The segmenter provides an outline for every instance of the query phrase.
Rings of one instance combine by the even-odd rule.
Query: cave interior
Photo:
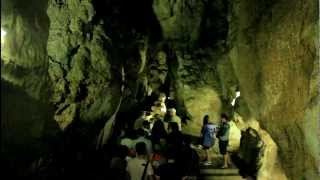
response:
[[[161,95],[165,95],[166,105],[175,108],[182,122],[182,133],[191,138],[193,144],[198,143],[204,115],[208,115],[213,124],[219,124],[221,112],[227,114],[230,119],[229,152],[241,176],[262,180],[313,180],[320,179],[319,66],[319,2],[315,0],[306,1],[296,0],[255,0],[241,1],[219,0],[25,0],[1,0],[1,157],[4,163],[3,176],[37,179],[77,178],[106,179],[111,173],[106,167],[115,151],[115,146],[123,133],[131,129],[143,111],[155,112],[155,103]],[[221,160],[217,142],[209,153]]]

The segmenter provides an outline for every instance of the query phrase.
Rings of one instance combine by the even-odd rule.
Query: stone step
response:
[[[217,168],[216,166],[212,165],[210,166],[201,166],[200,173],[200,177],[199,175],[198,180],[245,180],[245,178],[242,178],[239,174],[239,169],[233,168],[221,169],[223,168]]]
[[[206,165],[200,164],[200,169],[222,169],[221,166],[222,168],[222,164],[217,164],[213,162],[211,165]],[[232,164],[233,165],[229,165],[229,168],[226,169],[237,169],[237,167],[236,166]]]
[[[245,179],[240,176],[201,176],[196,180],[247,180]]]
[[[230,176],[239,175],[239,170],[237,169],[200,169],[200,174],[211,175],[216,175],[220,176],[221,175],[225,175],[229,176],[230,174]]]

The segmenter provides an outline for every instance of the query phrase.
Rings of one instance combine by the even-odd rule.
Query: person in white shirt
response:
[[[149,178],[151,178],[154,173],[152,167],[152,166],[148,159],[146,145],[144,142],[141,142],[137,143],[135,148],[136,148],[137,155],[136,157],[129,160],[128,161],[127,170],[129,173],[131,180],[146,180]]]
[[[138,131],[137,129],[137,139],[134,140],[133,143],[135,147],[139,142],[144,142],[146,146],[148,156],[149,155],[153,154],[152,153],[152,144],[151,140],[150,140],[145,137],[146,135],[145,131],[143,129],[139,129]]]
[[[172,108],[169,110],[170,120],[168,121],[173,122],[174,122],[178,124],[179,130],[180,132],[182,129],[182,124],[181,119],[178,115],[177,117],[176,110],[175,108]]]
[[[129,151],[129,155],[130,157],[135,156],[135,147],[134,149],[135,143],[135,135],[134,131],[128,131],[125,135],[120,141],[120,145],[123,145],[127,147]]]
[[[142,113],[140,117],[135,121],[134,126],[134,130],[137,130],[143,127],[143,122],[147,120],[147,112],[146,111],[142,111]]]

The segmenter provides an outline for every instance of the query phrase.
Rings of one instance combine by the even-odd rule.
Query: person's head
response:
[[[133,130],[129,130],[125,133],[125,137],[131,139],[135,139],[136,137],[136,132]]]
[[[174,160],[176,157],[175,151],[173,149],[169,148],[165,150],[163,154],[166,159],[169,160]]]
[[[190,145],[192,141],[191,142],[191,137],[189,136],[184,136],[183,141],[183,145],[187,146],[191,146]]]
[[[165,133],[166,132],[164,124],[162,121],[163,120],[157,119],[159,120],[156,120],[152,128],[152,133]]]
[[[203,119],[203,125],[205,125],[209,123],[209,115],[205,115]]]
[[[153,152],[157,153],[161,153],[162,151],[161,145],[159,143],[155,143],[153,147]]]
[[[140,129],[137,130],[137,136],[140,137],[144,137],[146,134],[144,130],[140,128]]]
[[[141,117],[145,118],[147,113],[147,111],[142,111],[141,113]]]
[[[224,123],[228,122],[229,120],[228,116],[224,113],[222,113],[221,116],[221,121]]]
[[[155,107],[161,107],[161,102],[156,101],[154,104]]]
[[[176,114],[176,109],[175,108],[171,108],[169,111],[170,116],[175,116]]]
[[[160,120],[162,119],[160,114],[155,114],[154,117],[155,120],[161,119]]]
[[[179,127],[177,123],[175,122],[171,122],[168,124],[168,128],[169,132],[178,132],[179,131]]]
[[[144,111],[146,112],[146,116],[150,116],[151,115],[150,111]]]
[[[160,103],[161,102],[165,102],[166,98],[166,97],[165,93],[160,93],[159,98]]]
[[[161,119],[156,119],[153,126],[153,129],[160,129],[164,128],[164,124]]]
[[[146,155],[147,154],[146,145],[144,142],[140,142],[136,144],[136,147],[135,145],[137,155]]]
[[[127,146],[121,145],[117,147],[119,148],[118,149],[116,153],[117,153],[117,156],[123,159],[129,154],[129,150]]]
[[[148,129],[150,128],[150,124],[149,121],[145,120],[144,122],[143,120],[142,126],[143,124],[143,128]]]

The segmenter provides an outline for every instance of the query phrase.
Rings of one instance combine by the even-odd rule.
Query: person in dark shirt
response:
[[[183,179],[189,179],[187,180],[195,179],[199,176],[200,172],[199,161],[200,159],[198,154],[195,150],[191,148],[191,141],[190,137],[186,136],[184,138],[182,147],[176,157],[176,161],[179,168],[180,175],[181,175]]]
[[[112,179],[117,180],[129,180],[130,178],[128,172],[126,171],[127,163],[126,158],[128,154],[128,150],[129,151],[127,147],[123,145],[120,145],[117,147],[116,154],[111,160],[110,165],[110,170],[111,174],[110,175]]]
[[[181,147],[183,140],[183,135],[179,129],[179,127],[177,123],[175,122],[169,122],[168,128],[169,134],[167,138],[167,142],[169,146],[173,146],[178,149]]]
[[[151,131],[151,138],[153,146],[157,145],[155,144],[160,144],[160,140],[163,139],[165,139],[167,135],[163,121],[161,119],[157,119],[156,121],[155,119],[155,122]]]
[[[182,178],[181,174],[179,170],[178,163],[177,165],[176,160],[174,157],[174,153],[170,151],[168,151],[165,153],[165,157],[167,160],[165,164],[159,166],[157,170],[155,172],[155,176],[157,180],[161,179],[162,180],[181,180]]]

